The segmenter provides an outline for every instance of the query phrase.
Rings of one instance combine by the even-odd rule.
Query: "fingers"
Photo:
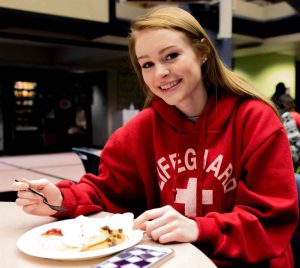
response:
[[[12,185],[12,189],[15,191],[23,191],[28,190],[29,184],[29,182],[25,179],[21,179],[17,182],[13,182]]]
[[[154,240],[162,243],[175,242],[191,242],[196,241],[198,234],[198,227],[195,221],[184,216],[177,211],[171,206],[165,206],[165,207],[149,210],[140,215],[134,222],[134,228],[138,228],[146,231],[146,234]]]
[[[38,190],[41,190],[45,188],[49,183],[50,182],[46,179],[30,180],[30,181],[24,178],[22,178],[17,182],[12,183],[12,189],[16,191],[21,191],[28,190],[28,188],[29,186]]]
[[[146,231],[147,235],[153,239],[154,241],[158,241],[161,243],[167,243],[172,241],[176,241],[174,239],[175,235],[174,231],[176,231],[176,222],[174,225],[173,222],[168,222],[168,223],[161,225],[156,226],[158,227],[151,226],[150,225],[148,229],[146,226]]]
[[[45,216],[53,215],[56,212],[43,203],[42,198],[38,195],[27,189],[30,187],[36,190],[44,195],[51,204],[56,205],[61,205],[63,199],[61,194],[58,188],[52,183],[46,179],[28,180],[23,178],[16,182],[12,183],[12,189],[18,192],[18,197],[15,202],[17,206],[22,207],[24,212],[34,215]]]
[[[178,212],[174,210],[171,206],[165,206],[165,207],[153,209],[147,211],[142,214],[135,220],[134,224],[134,228],[138,228],[146,231],[146,234],[154,240],[162,243],[166,243],[172,241],[173,234],[171,234],[173,229],[175,228],[174,221]]]
[[[44,189],[48,184],[49,186],[49,181],[47,179],[41,178],[43,179],[33,180],[29,181],[25,179],[23,181],[28,183],[31,187],[36,189],[40,191]]]
[[[15,202],[16,202],[17,206],[21,206],[22,207],[30,205],[37,205],[41,203],[41,199],[40,201],[39,197],[31,196],[29,196],[30,198],[29,197],[28,199],[27,192],[25,193],[19,194],[20,193],[22,192],[19,192],[18,194],[18,197]],[[28,194],[30,195],[30,193]]]
[[[34,204],[30,205],[23,206],[23,211],[29,214],[33,215],[37,214],[35,213],[36,209],[36,205]]]
[[[12,185],[12,189],[19,192],[17,193],[18,199],[17,197],[16,202],[17,206],[26,207],[34,205],[38,205],[42,203],[42,202],[41,198],[37,195],[28,190],[29,186],[34,187],[35,181],[29,181],[23,178],[19,180],[21,181],[15,182]]]
[[[166,207],[157,208],[146,211],[134,220],[134,228],[136,229],[140,229],[145,230],[145,224],[147,221],[151,221],[162,216],[166,211],[168,206],[164,206]]]
[[[41,199],[41,197],[34,193],[30,191],[26,190],[19,190],[17,194],[18,198],[24,199],[35,200]]]

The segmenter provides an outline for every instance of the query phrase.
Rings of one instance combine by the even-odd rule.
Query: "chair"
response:
[[[14,202],[17,198],[17,192],[15,191],[0,191],[0,203],[1,201],[4,202]]]
[[[78,148],[79,147],[73,147],[72,150],[73,151],[78,155],[84,167],[86,173],[91,173],[97,175],[98,175],[98,170],[100,162],[100,151],[94,149],[82,147]]]
[[[293,249],[294,261],[294,267],[300,267],[300,254],[299,256],[300,248],[300,223],[298,220],[298,224],[295,232],[291,241],[292,251]],[[298,193],[298,205],[300,209],[300,174],[296,174],[295,176]],[[300,217],[299,215],[299,219],[300,221]],[[299,212],[300,214],[300,211]]]

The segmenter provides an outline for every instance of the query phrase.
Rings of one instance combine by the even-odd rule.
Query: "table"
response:
[[[44,217],[34,216],[27,214],[13,202],[0,202],[0,211],[1,215],[0,226],[0,235],[1,239],[0,252],[1,267],[21,268],[60,267],[74,267],[89,268],[103,260],[109,257],[98,258],[90,260],[72,261],[66,261],[45,259],[33,257],[25,254],[18,249],[16,245],[19,237],[24,233],[38,226],[55,221],[55,219],[50,217]],[[159,267],[168,268],[178,268],[185,267],[194,268],[198,267],[205,268],[211,268],[216,267],[205,254],[190,243],[179,243],[175,244],[169,244],[165,247],[170,247],[174,249],[175,253],[173,257]],[[164,246],[153,241],[145,236],[139,244],[147,244]],[[91,216],[92,217],[102,217],[108,214],[104,212],[102,212]]]

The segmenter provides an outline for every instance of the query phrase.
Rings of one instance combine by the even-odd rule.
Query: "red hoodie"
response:
[[[294,267],[289,243],[298,219],[297,195],[291,155],[286,133],[278,117],[270,107],[258,100],[243,98],[224,93],[217,99],[213,94],[196,123],[188,119],[173,106],[169,106],[160,99],[152,101],[151,107],[144,110],[124,126],[117,130],[110,138],[101,154],[101,162],[98,176],[87,174],[82,177],[78,185],[64,180],[58,184],[64,197],[64,206],[70,209],[65,213],[58,213],[54,216],[72,217],[99,211],[120,212],[131,211],[137,215],[145,210],[169,204],[183,214],[194,219],[198,223],[199,231],[198,240],[195,244],[213,260],[218,267]]]

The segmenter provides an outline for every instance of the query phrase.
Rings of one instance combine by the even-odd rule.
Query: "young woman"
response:
[[[161,243],[176,242],[192,242],[202,250],[220,267],[293,267],[293,260],[289,243],[295,228],[298,217],[297,196],[290,149],[285,131],[270,101],[257,92],[223,65],[208,36],[194,17],[184,10],[173,7],[164,7],[144,16],[133,22],[129,42],[129,50],[132,62],[146,95],[145,109],[111,136],[102,153],[98,176],[87,174],[82,177],[78,185],[65,180],[55,185],[46,180],[16,182],[13,187],[19,191],[16,203],[29,213],[36,215],[52,215],[56,217],[71,217],[101,211],[120,212],[131,211],[137,216],[134,227],[144,229],[148,235]],[[29,185],[41,191],[53,205],[63,205],[68,211],[56,213],[40,201],[37,196],[27,190]]]

